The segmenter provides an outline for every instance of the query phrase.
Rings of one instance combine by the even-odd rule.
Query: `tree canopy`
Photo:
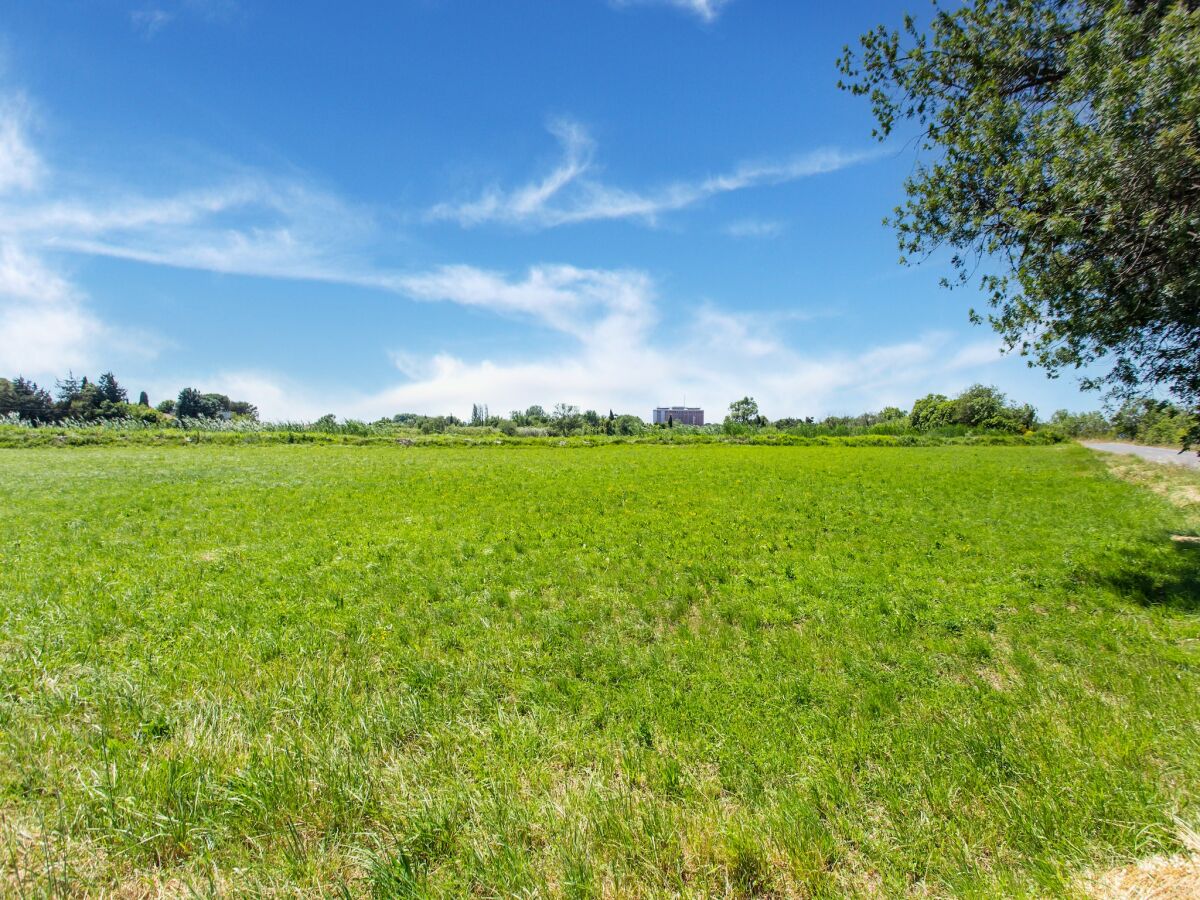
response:
[[[746,396],[729,404],[729,411],[726,418],[728,422],[740,425],[752,425],[759,419],[759,408],[757,402],[750,396]]]
[[[979,274],[990,308],[987,318],[1010,350],[1017,350],[1051,373],[1096,364],[1103,374],[1083,382],[1126,397],[1163,387],[1193,410],[1200,406],[1200,180],[1200,0],[975,0],[950,10],[937,9],[925,31],[909,16],[898,31],[881,26],[863,36],[857,53],[847,49],[841,61],[842,87],[870,99],[881,141],[907,119],[918,126],[922,157],[905,184],[907,199],[892,218],[904,259],[949,246],[960,284]]]

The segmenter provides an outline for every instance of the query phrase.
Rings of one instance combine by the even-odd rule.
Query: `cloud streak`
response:
[[[548,228],[596,221],[630,219],[653,225],[665,214],[680,211],[716,196],[761,187],[778,185],[842,169],[876,157],[879,152],[848,152],[832,148],[819,149],[780,160],[743,162],[727,172],[690,181],[678,181],[642,191],[607,185],[597,177],[594,141],[582,125],[569,119],[552,122],[549,129],[561,146],[561,158],[550,172],[514,189],[489,188],[476,198],[456,203],[439,203],[427,211],[426,218],[432,221],[451,221],[468,228],[490,223],[537,228]]]
[[[725,227],[724,232],[731,237],[740,238],[762,239],[778,237],[784,230],[785,226],[783,222],[750,218],[735,221]]]
[[[32,190],[41,182],[45,166],[29,141],[28,132],[31,116],[29,105],[22,97],[18,96],[0,100],[0,197],[7,193]]]
[[[654,5],[670,7],[695,16],[708,24],[716,20],[725,6],[729,4],[732,0],[617,0],[617,5],[621,7]]]
[[[242,16],[241,4],[236,0],[165,0],[165,2],[136,9],[129,13],[130,24],[144,39],[151,40],[172,23],[188,18],[211,24],[229,24]]]

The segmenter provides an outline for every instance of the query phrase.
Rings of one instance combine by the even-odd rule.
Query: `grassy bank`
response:
[[[1185,511],[1114,475],[1079,447],[788,448],[615,446],[596,453],[397,452],[396,447],[226,446],[193,447],[101,446],[80,454],[18,448],[0,455],[0,871],[9,892],[249,892],[512,896],[1067,894],[1082,871],[1176,849],[1176,816],[1194,822],[1200,779],[1200,625],[1197,551],[1169,534],[1192,527]]]
[[[1022,435],[988,432],[973,434],[928,434],[825,436],[810,437],[773,431],[736,435],[660,428],[637,436],[576,435],[564,437],[533,437],[511,436],[489,429],[463,429],[477,433],[423,434],[418,431],[393,431],[360,434],[312,430],[257,428],[250,430],[192,430],[172,427],[127,429],[102,426],[62,428],[48,426],[36,428],[0,425],[0,448],[119,446],[246,446],[292,444],[331,446],[472,447],[589,447],[611,445],[697,445],[720,444],[770,446],[930,447],[935,446],[1043,446],[1063,442],[1065,438],[1054,432],[1039,432]]]

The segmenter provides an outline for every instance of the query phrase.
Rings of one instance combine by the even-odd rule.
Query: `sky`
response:
[[[1017,356],[1002,356],[996,335],[968,322],[968,310],[984,302],[975,287],[945,291],[946,257],[902,268],[893,233],[884,224],[918,158],[910,142],[874,142],[868,103],[836,89],[840,49],[877,23],[898,24],[906,7],[880,0],[821,5],[764,0],[397,0],[343,4],[298,0],[0,0],[0,376],[23,374],[49,387],[56,377],[114,371],[125,386],[157,403],[189,385],[256,403],[266,419],[311,419],[326,413],[367,420],[403,412],[469,414],[474,403],[498,413],[561,402],[648,418],[654,406],[687,404],[719,420],[732,400],[750,394],[769,418],[858,413],[983,381],[1040,410],[1095,408],[1072,376],[1051,380]]]

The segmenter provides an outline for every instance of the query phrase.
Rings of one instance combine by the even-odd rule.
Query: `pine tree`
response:
[[[69,370],[67,378],[56,381],[57,398],[59,402],[68,403],[81,391],[81,384],[79,380],[75,378],[72,371]],[[86,383],[86,377],[83,382]]]
[[[119,385],[114,374],[110,371],[102,374],[98,379],[97,386],[104,400],[113,404],[128,402],[128,395],[125,389]]]

